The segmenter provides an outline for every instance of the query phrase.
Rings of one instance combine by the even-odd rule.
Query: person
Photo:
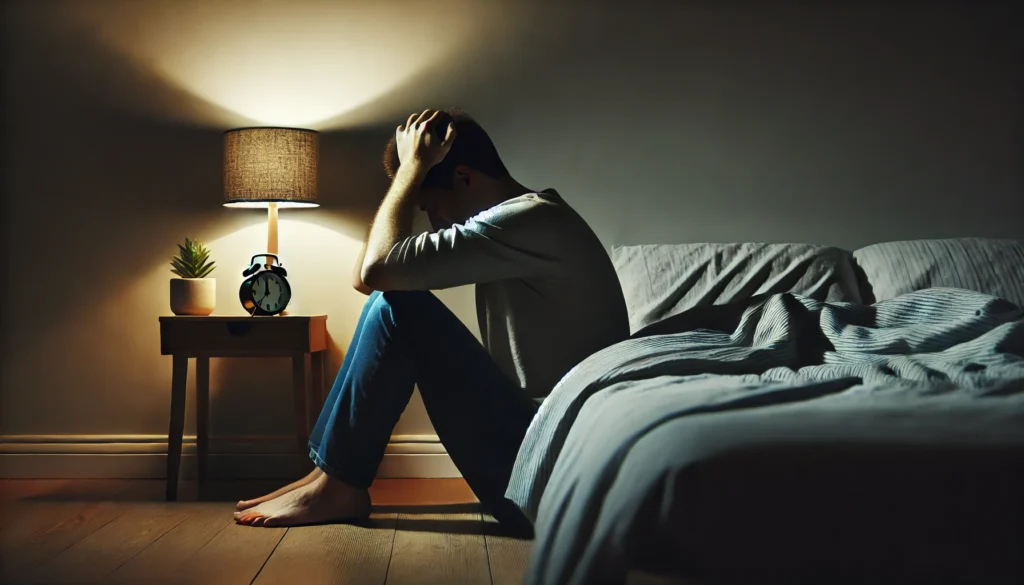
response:
[[[237,503],[236,522],[254,526],[287,526],[363,519],[370,514],[370,488],[393,429],[417,384],[432,424],[455,465],[487,511],[501,523],[526,522],[525,517],[504,495],[522,441],[542,399],[566,372],[589,355],[629,336],[624,296],[607,252],[584,220],[553,190],[533,191],[511,177],[486,131],[465,112],[453,109],[412,114],[385,148],[384,167],[392,182],[374,218],[352,278],[355,288],[368,295],[349,348],[309,440],[309,454],[316,467],[308,476],[262,497]],[[481,342],[429,291],[473,283]],[[411,234],[416,207],[427,213],[433,232]]]

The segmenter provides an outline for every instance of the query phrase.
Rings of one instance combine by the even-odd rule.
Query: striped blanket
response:
[[[622,483],[623,466],[636,465],[639,444],[656,431],[713,413],[768,413],[775,408],[807,405],[834,412],[913,408],[915,420],[927,418],[926,412],[968,409],[981,421],[964,440],[1024,441],[1024,317],[1019,307],[998,298],[960,289],[927,289],[871,305],[819,301],[793,294],[774,294],[717,314],[715,322],[673,333],[641,331],[628,340],[593,355],[566,374],[542,405],[526,435],[506,495],[534,521],[538,540],[527,576],[527,583],[616,582],[616,570],[624,575],[630,564],[628,547],[613,544],[639,541],[625,529],[646,531],[626,521],[648,495],[641,480]],[[660,464],[677,468],[706,455],[686,445],[658,443],[638,470],[649,469],[667,450],[672,455]],[[899,432],[924,437],[947,428],[904,425]]]

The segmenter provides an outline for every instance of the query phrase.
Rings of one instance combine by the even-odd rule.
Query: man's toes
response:
[[[280,526],[280,520],[274,517],[268,517],[266,518],[261,518],[262,522],[260,525],[264,527],[273,527]]]
[[[263,516],[258,516],[253,518],[250,524],[250,526],[258,527],[263,526],[267,518]]]

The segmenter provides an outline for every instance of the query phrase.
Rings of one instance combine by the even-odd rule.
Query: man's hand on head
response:
[[[449,123],[443,139],[439,138],[442,134],[440,130],[435,130],[434,126],[442,112],[428,109],[419,114],[413,113],[409,118],[406,124],[399,126],[396,130],[396,144],[400,165],[400,169],[404,167],[424,173],[434,166],[442,161],[449,152],[456,135],[453,122]]]
[[[385,265],[389,252],[400,242],[411,235],[415,196],[428,171],[444,159],[450,150],[455,137],[454,123],[449,123],[444,138],[433,127],[440,120],[448,119],[439,111],[426,110],[422,113],[411,115],[407,123],[396,128],[396,145],[399,158],[399,167],[394,180],[377,213],[369,231],[364,255],[354,278],[357,290],[390,290],[393,284]]]

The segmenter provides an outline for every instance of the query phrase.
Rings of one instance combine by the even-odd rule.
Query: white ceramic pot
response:
[[[209,315],[214,311],[216,303],[216,279],[210,278],[187,279],[183,278],[171,278],[170,283],[170,304],[172,312],[176,315],[191,315],[204,316]]]

